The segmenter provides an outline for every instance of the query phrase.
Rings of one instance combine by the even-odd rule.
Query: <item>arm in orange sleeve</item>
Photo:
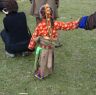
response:
[[[54,26],[57,30],[72,30],[78,28],[78,19],[77,21],[65,22],[55,21]]]
[[[36,28],[32,35],[31,39],[29,43],[28,48],[31,50],[35,48],[36,44],[36,40],[38,36],[39,33],[38,28]]]

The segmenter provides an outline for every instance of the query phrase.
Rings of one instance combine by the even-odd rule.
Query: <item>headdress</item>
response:
[[[53,11],[51,7],[50,8],[49,4],[44,4],[46,5],[41,6],[39,13],[40,13],[40,17],[43,19],[46,19],[46,23],[48,31],[48,36],[50,37],[50,41],[52,41],[52,28],[54,25],[54,20]]]
[[[54,18],[53,11],[51,7],[50,8],[49,4],[44,4],[46,5],[42,5],[40,8],[39,12],[40,18],[46,18],[46,14],[47,16],[47,18]]]

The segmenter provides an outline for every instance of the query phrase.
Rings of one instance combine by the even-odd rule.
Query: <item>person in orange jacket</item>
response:
[[[76,29],[78,28],[78,20],[74,21],[67,22],[63,22],[54,20],[53,13],[53,11],[51,7],[47,4],[46,4],[42,6],[41,5],[40,11],[41,12],[39,12],[42,19],[40,23],[37,26],[35,30],[32,35],[28,48],[31,50],[33,50],[36,46],[37,45],[38,45],[36,51],[35,63],[34,68],[34,73],[35,77],[39,78],[37,79],[42,79],[44,78],[53,72],[54,64],[54,42],[57,40],[58,36],[57,30],[64,30],[64,31]]]

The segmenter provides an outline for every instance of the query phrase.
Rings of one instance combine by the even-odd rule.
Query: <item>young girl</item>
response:
[[[45,4],[48,3],[52,9],[53,11],[53,15],[55,16],[53,16],[55,20],[59,17],[58,15],[59,1],[60,0],[30,0],[32,4],[31,7],[30,14],[36,18],[36,27],[41,21],[41,20],[39,12],[40,7]],[[62,44],[60,42],[59,35],[55,43],[55,47],[57,48],[62,46]],[[58,32],[57,33],[60,35]]]
[[[40,8],[40,15],[42,18],[42,20],[36,28],[33,34],[28,47],[30,49],[34,49],[37,43],[38,43],[38,46],[36,50],[35,66],[35,77],[40,78],[38,79],[42,79],[52,73],[54,64],[54,43],[57,39],[58,35],[59,34],[55,31],[60,30],[72,30],[77,28],[78,26],[78,21],[67,22],[65,23],[66,22],[54,21],[53,18],[53,12],[49,5],[47,4],[46,4]]]

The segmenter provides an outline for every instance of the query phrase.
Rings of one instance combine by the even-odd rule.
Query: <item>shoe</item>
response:
[[[15,56],[15,54],[10,53],[6,51],[5,53],[7,57],[9,57],[14,58]]]
[[[25,57],[23,56],[27,56],[31,53],[27,51],[24,52],[22,52],[22,56]]]
[[[40,80],[44,78],[39,75],[35,74],[34,76],[39,79],[40,79]]]

